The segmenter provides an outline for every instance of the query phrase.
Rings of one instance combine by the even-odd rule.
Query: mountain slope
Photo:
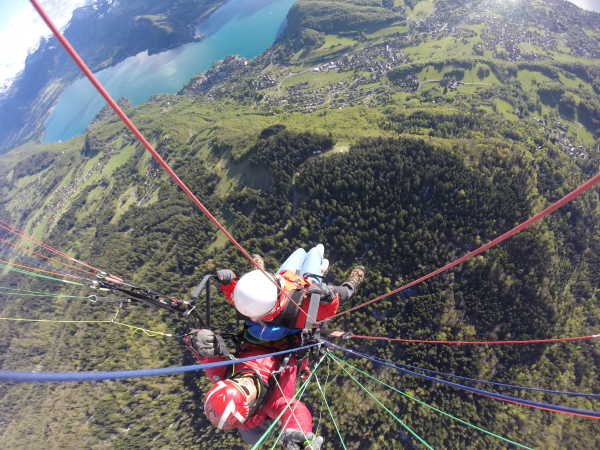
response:
[[[143,51],[154,53],[178,46],[196,38],[195,26],[212,11],[222,4],[223,0],[191,0],[160,2],[99,0],[90,5],[76,9],[64,33],[92,69],[97,71],[118,63],[128,57]],[[49,110],[65,87],[80,75],[79,70],[55,39],[51,38],[41,42],[37,50],[28,56],[25,68],[8,91],[0,95],[0,153],[27,141],[41,137]],[[31,15],[36,14],[32,8]]]
[[[250,251],[263,253],[271,270],[296,247],[323,241],[333,264],[328,279],[339,282],[355,262],[365,263],[370,274],[355,303],[362,302],[440,266],[524,220],[600,169],[593,116],[585,109],[597,80],[593,64],[566,50],[532,62],[475,54],[478,37],[464,37],[465,29],[431,31],[443,13],[450,25],[469,12],[490,11],[491,2],[417,2],[382,6],[359,0],[351,2],[347,12],[368,19],[368,29],[338,29],[338,35],[307,27],[304,19],[265,55],[246,65],[232,58],[190,83],[181,95],[158,96],[145,105],[127,110],[158,150]],[[241,274],[248,265],[173,186],[113,116],[94,123],[84,136],[61,144],[30,146],[2,155],[0,167],[0,216],[93,264],[169,294],[185,296],[204,273],[229,265]],[[445,275],[335,321],[335,327],[361,334],[437,339],[517,339],[594,334],[600,322],[599,293],[600,205],[597,189],[565,207],[539,225]],[[201,411],[201,396],[209,380],[193,375],[81,385],[2,385],[0,433],[8,448],[241,448],[235,434],[218,432],[209,426]],[[456,347],[368,343],[354,339],[346,344],[366,352],[431,369],[501,382],[598,393],[598,343],[580,343],[511,347]],[[175,365],[190,362],[175,339],[154,339],[111,325],[14,324],[0,320],[2,368],[48,370],[104,370]],[[442,388],[355,360],[356,364],[392,385],[474,423],[536,448],[597,448],[599,426],[593,421],[535,411]],[[319,374],[324,382],[330,373],[327,397],[349,448],[412,448],[418,445],[332,365]],[[436,448],[506,448],[502,442],[450,422],[369,382],[367,387]],[[4,296],[0,299],[1,317],[89,320],[113,318],[116,306]],[[184,331],[185,325],[143,307],[125,306],[118,314],[122,321],[161,331]],[[1,284],[58,292],[56,284],[7,274]],[[597,410],[596,401],[519,392],[528,398]],[[338,17],[330,2],[301,1],[293,14],[323,6],[319,24]],[[221,328],[234,328],[232,309],[219,298],[214,317]],[[328,448],[339,448],[335,429],[323,418],[320,429]],[[305,398],[316,418],[321,410],[319,391],[311,385]],[[314,38],[315,45],[297,49],[294,36]],[[484,15],[476,36],[484,36],[490,25]],[[89,294],[89,289],[67,288],[64,293]],[[534,15],[545,5],[523,6]],[[597,17],[572,12],[581,21]],[[369,21],[381,11],[379,26]]]
[[[182,92],[188,95],[207,99],[234,96],[276,111],[312,111],[321,107],[336,108],[359,104],[399,105],[404,113],[411,110],[454,111],[469,112],[479,116],[497,112],[511,122],[526,122],[534,127],[542,126],[568,151],[581,152],[581,145],[593,148],[600,136],[600,73],[596,64],[600,53],[600,14],[585,12],[562,0],[523,2],[447,0],[438,2],[420,1],[412,8],[397,5],[390,8],[369,6],[356,22],[364,27],[355,31],[353,20],[347,27],[338,17],[343,8],[339,3],[336,9],[326,2],[302,1],[290,11],[290,26],[278,44],[251,64],[231,67],[225,80],[223,68],[219,67],[221,78],[218,83],[202,84],[202,78],[193,81]],[[324,7],[316,23],[312,23],[312,7]],[[566,11],[557,20],[551,10]]]

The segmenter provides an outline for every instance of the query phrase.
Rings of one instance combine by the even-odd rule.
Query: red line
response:
[[[72,275],[50,271],[25,265],[23,265],[0,259],[0,263],[29,270],[31,271],[49,274],[55,275],[60,277],[80,280],[84,280],[83,278],[75,275]]]
[[[61,251],[32,236],[29,235],[15,227],[4,221],[0,219],[0,228],[11,233],[29,241],[57,255],[79,264],[83,266],[93,270],[97,272],[101,272],[103,271],[90,265],[73,257],[68,255]]]
[[[279,291],[279,285],[273,277],[273,275],[260,268],[253,260],[251,256],[233,236],[195,195],[179,177],[148,141],[106,90],[74,48],[58,29],[40,4],[38,0],[30,0],[31,3],[59,41],[85,75],[103,97],[109,105],[146,149],[168,174],[173,180],[185,193],[200,210],[204,213],[211,223],[213,223],[256,269],[261,270],[276,286]],[[287,299],[295,304],[302,313],[306,314],[295,301],[286,294]]]
[[[372,336],[352,335],[351,338],[389,341],[409,343],[449,344],[522,344],[543,343],[576,341],[600,338],[600,334],[595,335],[574,337],[553,338],[543,339],[521,340],[491,341],[460,341],[438,340],[407,339],[401,338],[379,337]]]
[[[387,293],[374,298],[337,314],[326,320],[330,320],[339,316],[353,311],[403,291],[461,264],[469,259],[474,257],[495,246],[515,235],[542,219],[583,193],[593,188],[596,184],[600,183],[600,172],[579,186],[569,193],[537,214],[489,242],[476,249],[436,270],[413,281]]]
[[[96,273],[87,271],[80,268],[63,262],[52,258],[46,255],[16,244],[6,239],[0,238],[0,242],[3,242],[8,245],[19,250],[21,254],[25,254],[34,255],[38,257],[43,258],[51,262],[59,264],[82,273],[94,276],[96,275]]]

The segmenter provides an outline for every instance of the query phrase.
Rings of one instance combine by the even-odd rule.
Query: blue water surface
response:
[[[175,93],[185,86],[193,76],[208,69],[216,61],[232,54],[237,54],[251,59],[260,54],[272,45],[286,17],[287,13],[295,0],[230,0],[217,10],[203,23],[199,25],[198,30],[205,38],[199,42],[190,43],[168,51],[149,56],[146,52],[128,58],[115,66],[100,71],[95,74],[109,92],[115,99],[126,97],[135,105],[145,102],[153,95],[161,93]],[[83,133],[87,127],[106,103],[86,78],[80,78],[67,87],[59,97],[55,106],[46,123],[46,130],[43,142],[55,142],[69,139]]]

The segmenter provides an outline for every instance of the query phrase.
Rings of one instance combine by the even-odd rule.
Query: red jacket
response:
[[[307,433],[312,432],[312,415],[304,403],[296,400],[291,400],[295,392],[297,373],[297,367],[295,357],[290,357],[290,366],[284,369],[279,375],[278,380],[281,389],[274,383],[258,411],[238,428],[247,429],[254,428],[262,424],[267,418],[275,420],[281,412],[285,410],[280,420],[281,428],[301,430]],[[253,369],[260,373],[264,382],[268,384],[271,373],[279,368],[282,357],[272,357],[272,356],[234,365],[232,369],[234,374],[242,369]],[[206,374],[214,383],[225,378],[230,366],[205,369]],[[236,356],[241,358],[259,355],[266,353],[260,346],[249,345]],[[199,364],[225,360],[222,356],[211,358],[202,358],[198,360]],[[291,408],[287,408],[288,403],[292,404]]]
[[[270,322],[276,319],[278,315],[285,311],[286,307],[291,300],[291,295],[294,289],[311,285],[310,281],[305,280],[293,272],[289,271],[284,271],[277,274],[285,280],[285,288],[280,291],[278,301],[273,311],[260,319],[261,321]],[[339,306],[339,295],[336,294],[329,303],[320,303],[317,315],[317,320],[321,321],[333,316],[337,313]],[[296,316],[295,323],[291,324],[283,325],[289,328],[296,328],[300,329],[305,328],[306,320],[310,302],[310,295],[305,295],[298,306],[304,313],[298,311]],[[230,304],[233,304],[233,292],[238,281],[239,280],[235,280],[230,283],[220,286],[220,289]]]

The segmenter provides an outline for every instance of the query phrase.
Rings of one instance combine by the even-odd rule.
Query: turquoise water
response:
[[[113,67],[97,72],[96,76],[115,99],[126,97],[135,105],[145,102],[150,96],[161,93],[176,93],[195,75],[208,69],[215,61],[232,54],[238,54],[248,58],[252,58],[262,53],[274,42],[289,10],[295,0],[230,0],[213,14],[199,27],[199,31],[207,37],[199,42],[187,44],[172,50],[150,56],[145,52],[129,58]],[[56,105],[46,123],[44,142],[57,142],[82,134],[105,103],[87,79],[81,78],[72,83],[58,98]]]

